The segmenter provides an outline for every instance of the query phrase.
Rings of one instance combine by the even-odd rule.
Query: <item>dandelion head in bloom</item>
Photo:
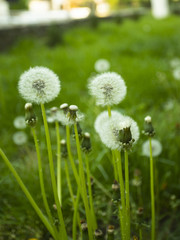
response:
[[[98,75],[92,79],[88,86],[90,93],[90,94],[96,98],[96,104],[99,105],[105,106],[108,105],[112,105],[120,103],[124,98],[126,94],[126,86],[124,81],[120,75],[114,72],[106,72],[108,73],[103,73]]]
[[[108,60],[104,59],[100,59],[96,61],[94,67],[96,71],[96,72],[100,73],[104,72],[109,71],[110,67],[110,64]]]
[[[14,127],[18,129],[25,129],[26,128],[25,117],[23,116],[19,116],[15,118],[13,122]]]
[[[31,68],[27,71],[24,72],[20,77],[20,79],[18,85],[19,92],[24,99],[30,102],[39,104],[43,104],[51,101],[58,96],[61,87],[60,82],[58,77],[54,72],[49,69],[45,67],[41,67],[37,66],[38,67]]]
[[[161,143],[157,140],[156,139],[152,139],[151,141],[152,147],[152,155],[155,157],[160,155],[162,151],[162,147]],[[142,155],[149,157],[150,157],[150,151],[149,140],[147,140],[147,141],[143,143],[142,148]]]
[[[180,81],[180,65],[179,67],[173,70],[173,75],[174,79]]]
[[[13,140],[16,145],[24,145],[27,141],[27,137],[26,133],[22,131],[20,131],[16,132],[13,136]]]
[[[139,129],[136,122],[134,120],[127,116],[123,116],[123,115],[117,112],[108,119],[103,122],[101,122],[101,130],[98,132],[102,142],[109,148],[113,150],[116,149],[120,150],[121,149],[125,147],[129,148],[135,143],[136,143],[139,138]],[[128,129],[128,134],[126,137],[126,132],[123,136],[121,133],[124,129]]]

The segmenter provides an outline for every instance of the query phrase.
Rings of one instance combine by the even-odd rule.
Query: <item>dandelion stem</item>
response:
[[[91,181],[90,171],[89,164],[88,154],[85,154],[86,164],[87,179],[88,185],[89,198],[90,206],[91,216],[92,214],[92,221],[93,219],[92,223],[93,229],[95,231],[97,228],[97,223],[95,213],[94,211],[93,198],[92,194]]]
[[[139,230],[139,240],[142,240],[142,227],[140,227]]]
[[[48,125],[47,122],[45,109],[44,104],[41,104],[41,107],[44,124],[45,131],[46,137],[47,146],[49,161],[49,165],[50,169],[51,179],[53,191],[55,202],[57,207],[58,215],[60,223],[60,229],[62,232],[62,236],[63,240],[67,240],[67,235],[66,231],[63,217],[60,204],[58,197],[56,183],[54,168],[53,158],[52,153],[51,142],[50,138]]]
[[[85,208],[87,221],[88,229],[89,240],[93,240],[92,228],[92,224],[90,211],[88,202],[86,186],[85,173],[84,175],[83,163],[81,153],[79,138],[78,133],[77,125],[75,122],[74,127],[76,142],[77,149],[79,164],[79,169],[80,183],[82,192],[82,196]]]
[[[56,234],[56,235],[58,234],[56,229],[54,225],[53,218],[51,214],[51,213],[48,203],[45,190],[44,183],[43,171],[42,166],[42,162],[40,153],[40,149],[39,146],[36,132],[35,128],[31,128],[34,140],[37,156],[38,162],[39,175],[41,191],[44,204],[46,211],[51,223],[52,227],[53,227]]]
[[[108,104],[107,108],[108,110],[108,114],[110,118],[111,116],[111,108]]]
[[[80,196],[80,189],[78,188],[76,199],[74,208],[73,223],[73,240],[76,240],[77,239],[77,235],[76,237],[77,233],[76,229],[77,223],[77,219],[78,221],[78,223],[80,231],[81,231],[80,218],[78,212],[78,208]]]
[[[118,180],[118,175],[116,163],[115,150],[112,150],[112,157],[114,172],[114,176],[115,180]]]
[[[128,151],[126,150],[124,150],[125,158],[125,184],[126,200],[126,213],[127,215],[126,219],[127,231],[127,239],[130,240],[130,204],[129,189],[129,170],[128,155]]]
[[[42,212],[36,203],[26,187],[18,174],[15,169],[10,162],[2,150],[1,148],[0,150],[0,154],[5,163],[9,169],[16,179],[22,190],[31,204],[34,209],[41,220],[46,227],[47,229],[55,239],[57,239],[53,228],[52,227],[49,222],[43,214]]]
[[[151,225],[152,223],[151,230],[151,240],[155,240],[155,208],[154,191],[154,168],[153,164],[152,147],[151,139],[149,136],[149,140],[150,154],[150,175],[151,191]]]
[[[59,125],[58,121],[55,121],[56,130],[57,146],[57,191],[60,204],[62,207],[62,190],[61,175],[61,151],[60,136]]]
[[[121,201],[122,209],[123,210],[119,211],[120,215],[120,222],[121,226],[122,238],[124,240],[126,239],[126,209],[125,202],[124,185],[123,174],[122,170],[121,153],[117,150],[115,150],[115,152],[117,160],[117,165],[119,177],[120,191],[121,197]]]

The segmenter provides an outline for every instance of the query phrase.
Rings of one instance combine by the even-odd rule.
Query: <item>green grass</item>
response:
[[[155,20],[148,16],[137,21],[125,20],[122,24],[112,21],[100,22],[95,29],[90,25],[80,26],[66,31],[63,35],[59,33],[42,38],[33,37],[19,40],[8,52],[1,54],[0,59],[0,145],[10,158],[35,198],[42,206],[38,183],[37,164],[34,159],[35,151],[31,134],[29,134],[29,143],[24,147],[16,147],[12,140],[12,134],[16,131],[13,125],[13,120],[16,116],[24,114],[24,102],[18,94],[17,83],[22,72],[36,65],[48,67],[57,73],[61,79],[62,89],[58,98],[47,106],[59,105],[64,102],[77,105],[86,116],[86,120],[82,125],[83,130],[91,132],[93,149],[91,156],[91,169],[93,173],[109,191],[113,181],[112,170],[110,166],[108,150],[102,145],[93,127],[94,119],[103,109],[94,105],[95,101],[88,95],[87,80],[94,70],[94,62],[100,58],[105,58],[111,62],[111,70],[120,73],[123,77],[127,85],[127,95],[125,99],[120,105],[113,107],[136,119],[141,130],[143,129],[143,120],[146,115],[151,115],[156,132],[156,138],[160,140],[163,146],[163,151],[160,157],[156,159],[159,172],[160,211],[159,239],[163,239],[168,233],[168,239],[178,239],[178,226],[180,215],[170,207],[170,195],[175,194],[179,199],[179,156],[180,130],[179,126],[180,120],[180,82],[173,79],[172,70],[169,63],[171,59],[180,57],[180,47],[179,43],[180,35],[180,18],[172,16],[164,20]],[[15,230],[16,239],[25,239],[24,236],[33,237],[37,234],[42,239],[49,239],[41,232],[45,233],[44,228],[34,213],[14,179],[1,161],[0,168],[0,190],[1,194],[0,203],[0,240],[13,239],[10,232]],[[141,155],[141,145],[146,139],[142,136],[129,158],[130,164],[130,179],[132,179],[134,169],[139,168],[142,172],[142,183],[143,201],[146,221],[148,224],[150,211],[149,174],[149,161]],[[94,207],[98,210],[98,219],[104,219],[103,215],[107,210],[107,203],[110,199],[104,196],[98,188]],[[67,188],[63,191],[65,219],[69,230],[71,225],[71,215],[68,210],[71,205]],[[49,173],[47,169],[46,182],[47,190],[51,206],[53,203],[49,181]],[[130,185],[132,201],[136,207],[138,206],[136,189]],[[169,110],[164,109],[168,100],[174,100],[174,107]],[[39,129],[42,122],[40,110],[36,105],[35,110],[39,119]],[[108,223],[108,215],[104,222],[100,222],[103,228]],[[146,239],[149,239],[150,230],[145,228]],[[44,132],[39,130],[43,146]],[[48,159],[44,158],[46,168]],[[49,47],[51,41],[54,45]],[[101,199],[105,198],[104,204]],[[25,131],[29,133],[29,128]],[[36,225],[34,218],[38,222]],[[61,39],[60,43],[56,40]]]

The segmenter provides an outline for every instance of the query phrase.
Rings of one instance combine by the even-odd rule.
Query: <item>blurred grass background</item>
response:
[[[121,23],[117,21],[103,21],[74,28],[62,33],[52,26],[47,37],[38,38],[34,37],[21,39],[7,51],[2,53],[0,58],[0,145],[13,163],[27,185],[30,191],[42,208],[35,151],[30,130],[25,129],[29,136],[29,141],[25,146],[17,147],[12,140],[12,135],[16,131],[13,125],[13,121],[16,116],[24,114],[24,100],[18,95],[17,83],[22,72],[34,66],[45,66],[51,69],[61,78],[62,89],[58,98],[47,106],[47,108],[60,105],[65,102],[78,105],[86,117],[82,126],[83,130],[91,132],[93,149],[90,158],[91,171],[110,193],[113,179],[108,150],[102,145],[93,127],[95,117],[105,109],[95,106],[95,101],[88,95],[87,84],[87,79],[95,73],[94,66],[95,61],[101,58],[107,59],[111,65],[111,70],[121,74],[127,85],[127,95],[125,99],[120,105],[113,108],[119,110],[135,119],[143,131],[143,120],[146,115],[151,115],[156,132],[156,137],[163,144],[163,153],[155,160],[158,173],[158,204],[157,208],[159,213],[158,239],[178,239],[180,232],[179,222],[180,218],[179,205],[177,204],[176,208],[172,208],[170,199],[172,195],[176,195],[177,201],[180,197],[179,159],[180,131],[180,82],[173,78],[170,60],[180,57],[180,17],[172,16],[164,20],[156,20],[149,16],[145,16],[136,21],[126,20]],[[0,202],[0,240],[8,239],[27,239],[31,237],[37,237],[45,240],[50,238],[15,181],[2,161],[0,167],[0,191],[1,195]],[[141,147],[146,138],[142,135],[130,158],[130,178],[133,178],[134,169],[139,168],[142,173],[142,197],[145,214],[145,223],[149,223],[150,210],[149,175],[149,159],[141,155]],[[102,228],[108,223],[107,208],[111,201],[101,190],[97,189],[95,200],[95,208]],[[65,180],[63,186],[64,213],[69,233],[71,225],[70,202]],[[39,118],[38,131],[42,149],[46,157],[46,150],[44,142],[44,133],[42,127],[40,108],[35,105],[35,110]],[[53,206],[53,200],[50,185],[47,159],[44,157],[44,166],[46,173],[46,183],[49,201]],[[132,205],[134,209],[138,207],[137,189],[131,185]],[[145,227],[144,231],[145,239],[150,239],[150,229]],[[51,126],[51,132],[52,138],[54,133],[53,126]],[[53,148],[55,153],[56,146],[53,140]],[[172,107],[167,106],[171,101]],[[136,235],[136,227],[133,231]],[[61,129],[63,135],[65,130]]]

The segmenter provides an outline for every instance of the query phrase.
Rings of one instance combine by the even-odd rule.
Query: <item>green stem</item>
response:
[[[111,117],[111,108],[108,104],[107,108],[109,117]]]
[[[150,155],[150,180],[151,188],[150,186],[151,190],[151,220],[152,218],[151,222],[152,226],[151,227],[151,240],[155,240],[155,207],[154,192],[154,170],[153,163],[152,148],[151,138],[149,138]]]
[[[122,238],[124,240],[126,239],[126,209],[125,200],[124,185],[123,174],[122,170],[121,153],[117,150],[115,150],[115,152],[117,160],[117,164],[119,179],[120,188],[121,202],[122,210],[118,213],[120,213],[120,222],[121,226]]]
[[[35,128],[31,128],[34,140],[37,156],[38,161],[38,165],[39,175],[41,191],[44,204],[45,208],[45,209],[50,220],[51,224],[53,227],[56,234],[56,235],[58,234],[56,229],[54,225],[53,217],[52,217],[50,209],[48,203],[45,190],[44,183],[43,171],[42,166],[42,162],[40,153],[40,149],[39,146],[36,132]]]
[[[55,122],[56,130],[57,146],[57,190],[59,201],[62,208],[62,190],[61,175],[61,151],[60,136],[59,125],[58,121]]]
[[[118,175],[116,163],[115,150],[112,150],[112,159],[114,171],[114,176],[115,180],[118,180]]]
[[[87,220],[88,230],[89,240],[93,240],[92,227],[91,216],[88,201],[86,187],[86,183],[84,171],[83,167],[83,163],[81,153],[79,138],[78,133],[77,126],[75,122],[74,127],[76,142],[77,149],[79,164],[79,169],[80,183],[82,191],[82,196],[85,208],[86,216]]]
[[[86,164],[87,179],[88,185],[89,199],[90,205],[90,209],[92,217],[92,222],[93,230],[95,231],[97,228],[97,223],[94,209],[93,200],[92,192],[91,183],[89,163],[88,154],[85,154]]]
[[[74,210],[73,221],[73,240],[76,240],[77,238],[77,227],[76,229],[77,225],[77,220],[78,222],[78,223],[80,231],[81,231],[80,217],[78,213],[78,208],[80,196],[80,189],[78,188],[77,194],[75,202]]]
[[[41,220],[46,227],[47,229],[54,238],[56,239],[56,236],[52,227],[49,222],[43,214],[40,209],[37,205],[35,201],[34,200],[26,187],[18,174],[15,169],[10,162],[2,150],[1,148],[0,150],[0,154],[5,163],[9,169],[16,179],[22,190],[31,204],[34,209]]]
[[[60,230],[62,231],[62,235],[63,239],[67,240],[67,235],[66,231],[63,217],[60,204],[58,197],[56,183],[54,168],[53,158],[52,153],[51,142],[50,138],[48,125],[47,122],[45,109],[44,104],[41,104],[41,107],[44,124],[46,138],[48,154],[49,159],[49,163],[51,178],[52,185],[55,202],[57,207],[58,215],[60,223]]]
[[[139,231],[139,240],[142,240],[142,228],[140,226]]]
[[[130,240],[130,202],[129,187],[129,170],[128,155],[128,151],[126,150],[124,150],[125,158],[125,184],[126,200],[126,212],[127,216],[126,220],[127,228],[127,239]]]

